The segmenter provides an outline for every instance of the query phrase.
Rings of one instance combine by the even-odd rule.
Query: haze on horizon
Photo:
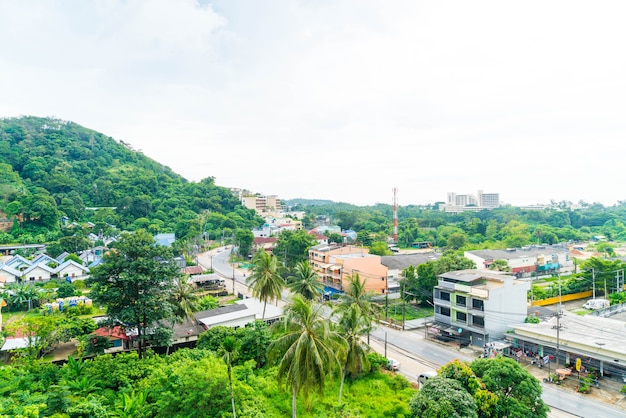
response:
[[[339,1],[277,0],[246,2],[239,0],[70,0],[62,2],[0,0],[0,117],[25,115],[52,116],[71,121],[125,142],[192,181],[214,176],[217,185],[292,198],[325,199],[362,205],[393,202],[392,188],[397,186],[399,205],[432,203],[445,200],[447,193],[476,194],[477,190],[500,193],[501,201],[515,205],[581,200],[611,205],[626,198],[620,188],[626,144],[626,59],[621,52],[626,29],[622,22],[626,4],[619,1],[564,1],[515,3],[496,1]]]

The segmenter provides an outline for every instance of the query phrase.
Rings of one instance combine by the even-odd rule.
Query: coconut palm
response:
[[[337,308],[334,313],[339,315],[338,328],[346,342],[346,349],[340,354],[342,366],[341,380],[339,394],[339,403],[341,403],[344,381],[347,374],[353,377],[360,375],[365,370],[369,370],[370,364],[367,355],[371,348],[362,341],[361,337],[369,333],[371,329],[371,324],[363,315],[355,303],[345,308]]]
[[[192,313],[197,310],[198,297],[196,293],[195,294],[196,289],[193,283],[189,281],[189,277],[183,275],[174,279],[170,300],[174,308],[174,314],[177,319],[183,321],[188,318],[192,318]]]
[[[294,269],[294,275],[288,278],[289,283],[288,288],[296,293],[300,294],[305,298],[309,300],[318,300],[322,294],[324,287],[323,283],[319,281],[319,276],[312,268],[308,261],[302,261],[297,263]]]
[[[302,393],[306,402],[310,391],[316,391],[321,395],[323,391],[326,377],[341,366],[335,353],[342,350],[346,343],[341,336],[330,328],[329,322],[322,314],[320,305],[307,300],[297,293],[285,310],[285,316],[282,321],[274,324],[273,328],[283,329],[284,333],[270,344],[269,350],[270,356],[270,361],[280,360],[277,374],[280,386],[284,382],[287,388],[291,388],[292,396],[292,417],[296,418],[296,401],[298,393]]]
[[[381,309],[372,300],[375,295],[372,291],[367,291],[365,286],[366,282],[366,279],[361,280],[359,273],[356,272],[348,277],[349,282],[345,292],[341,297],[338,309],[346,309],[353,305],[355,305],[359,310],[362,317],[370,324],[370,328],[376,322]]]
[[[262,318],[264,320],[266,307],[268,301],[278,300],[285,285],[284,279],[278,273],[277,261],[275,257],[264,251],[258,251],[254,256],[253,260],[254,266],[252,270],[252,274],[246,279],[246,283],[252,288],[252,294],[264,303]]]
[[[238,352],[239,343],[237,339],[233,336],[228,336],[223,339],[220,349],[222,357],[227,366],[231,399],[233,418],[236,418],[236,413],[234,395],[232,379],[232,363]]]

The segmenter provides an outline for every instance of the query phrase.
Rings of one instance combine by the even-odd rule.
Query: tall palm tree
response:
[[[220,349],[222,354],[222,357],[227,366],[231,399],[233,418],[236,418],[236,413],[234,395],[232,379],[232,363],[238,352],[239,343],[237,339],[233,336],[228,336],[223,339]]]
[[[319,276],[312,268],[308,261],[301,261],[296,264],[294,270],[294,275],[288,278],[289,282],[288,286],[293,292],[301,294],[305,298],[309,300],[318,300],[322,294],[324,287],[323,283],[319,281]]]
[[[371,348],[362,341],[361,337],[369,333],[372,328],[366,317],[365,318],[355,303],[349,306],[344,308],[338,307],[332,315],[339,314],[338,328],[346,342],[346,348],[341,354],[342,370],[339,394],[339,403],[341,403],[343,388],[346,375],[357,376],[361,374],[363,370],[369,370],[370,364],[367,355]]]
[[[322,315],[321,310],[322,305],[314,304],[298,294],[293,297],[291,303],[287,306],[283,320],[274,324],[275,328],[283,327],[284,333],[270,344],[269,350],[270,360],[280,359],[278,371],[279,385],[285,380],[285,385],[291,388],[292,394],[292,417],[296,418],[296,401],[298,393],[302,393],[306,402],[309,392],[316,391],[322,395],[326,378],[335,369],[341,366],[335,353],[342,350],[345,342],[338,332],[331,330],[328,320]]]
[[[365,321],[367,321],[371,328],[378,320],[378,316],[381,310],[379,306],[375,304],[372,300],[375,295],[372,291],[367,291],[365,286],[366,282],[366,279],[361,280],[359,273],[355,272],[347,278],[349,281],[347,289],[340,299],[338,309],[346,309],[353,305],[355,305],[359,310]]]
[[[254,267],[250,276],[246,279],[246,283],[252,288],[252,294],[264,303],[262,319],[264,319],[267,301],[278,300],[285,285],[284,279],[278,273],[277,261],[275,257],[264,251],[258,251],[253,258]]]
[[[198,298],[194,284],[189,280],[188,276],[182,275],[174,279],[171,293],[170,300],[174,307],[174,315],[178,320],[183,321],[188,318],[192,318],[193,312],[197,310]]]

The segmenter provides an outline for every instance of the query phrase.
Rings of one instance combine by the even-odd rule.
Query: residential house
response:
[[[462,344],[470,344],[482,347],[485,343],[499,339],[515,325],[524,322],[527,315],[527,292],[530,288],[530,283],[520,280],[503,272],[475,269],[448,272],[440,275],[433,292],[435,322],[429,330],[433,334],[442,339],[456,339]]]
[[[381,263],[388,268],[388,275],[387,277],[389,294],[397,294],[398,298],[400,295],[400,286],[399,282],[403,277],[403,270],[411,266],[417,266],[424,263],[437,260],[441,254],[433,252],[426,253],[400,254],[389,256],[381,256]]]

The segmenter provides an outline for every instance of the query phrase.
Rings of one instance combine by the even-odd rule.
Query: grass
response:
[[[429,307],[423,307],[418,305],[414,305],[406,304],[404,309],[405,309],[404,315],[406,320],[411,320],[415,319],[428,317],[433,315],[433,308]],[[395,302],[388,305],[387,313],[388,317],[392,318],[396,321],[402,321],[402,302]],[[382,307],[384,313],[385,308],[384,303]]]

